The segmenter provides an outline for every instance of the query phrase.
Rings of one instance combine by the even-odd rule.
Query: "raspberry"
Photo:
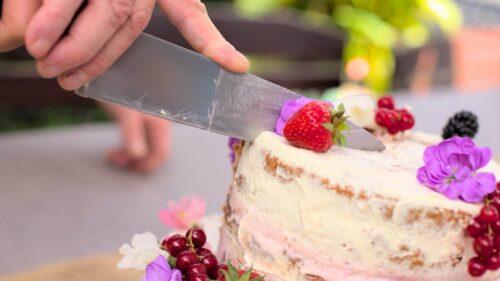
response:
[[[384,96],[379,99],[377,103],[378,107],[379,108],[394,109],[394,107],[395,107],[393,98],[390,96]]]
[[[405,109],[401,109],[403,110],[399,110],[400,117],[400,125],[402,130],[408,130],[414,127],[415,121],[413,115]]]
[[[394,135],[399,132],[411,129],[415,125],[415,120],[412,114],[406,109],[394,109],[393,99],[389,97],[383,97],[378,102],[379,109],[376,111],[375,118],[376,123],[380,126],[386,128],[389,134]]]
[[[394,135],[398,133],[399,131],[400,133],[400,128],[396,125],[397,126],[393,126],[388,128],[387,129],[389,133],[389,134]]]
[[[376,123],[380,126],[384,126],[385,122],[383,121],[387,118],[387,114],[389,110],[385,109],[379,109],[381,110],[377,110],[375,118]]]

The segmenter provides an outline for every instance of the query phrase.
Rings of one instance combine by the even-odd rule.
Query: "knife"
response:
[[[296,93],[251,74],[236,74],[223,69],[206,57],[189,50],[147,34],[143,33],[125,53],[113,65],[109,70],[76,91],[77,95],[119,105],[176,122],[249,141],[254,140],[262,131],[274,131],[276,121],[280,115],[281,106],[285,101],[302,97]],[[370,133],[348,121],[350,129],[346,134],[346,147],[374,151],[382,151],[386,147]]]

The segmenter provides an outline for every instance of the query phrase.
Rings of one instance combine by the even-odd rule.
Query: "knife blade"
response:
[[[301,96],[289,90],[251,74],[236,74],[223,69],[206,57],[189,50],[147,34],[143,33],[125,53],[113,65],[109,70],[76,91],[77,95],[119,105],[176,122],[249,141],[254,140],[262,131],[274,131],[275,124],[280,114],[281,105],[287,100],[296,99]],[[380,151],[386,147],[368,132],[349,121],[350,130],[346,135],[346,146],[358,149]]]

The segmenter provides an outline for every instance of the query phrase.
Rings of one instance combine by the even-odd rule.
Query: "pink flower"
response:
[[[164,209],[159,211],[159,217],[162,223],[168,227],[179,230],[186,230],[195,224],[199,223],[204,215],[205,214],[206,204],[203,198],[197,197],[184,197],[177,202],[171,201],[168,203],[168,207]]]

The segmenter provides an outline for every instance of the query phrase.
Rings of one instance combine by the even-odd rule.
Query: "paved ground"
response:
[[[227,157],[226,138],[183,126],[176,126],[173,130],[173,153],[169,163],[155,175],[147,177],[122,172],[108,168],[102,161],[104,151],[118,141],[117,131],[111,125],[95,125],[42,131],[34,131],[0,136],[0,274],[30,269],[39,265],[100,253],[114,252],[123,242],[129,241],[133,233],[149,230],[161,235],[165,230],[156,218],[157,211],[165,205],[167,200],[178,198],[184,195],[200,194],[207,199],[209,213],[219,211],[230,177],[230,168]],[[500,154],[500,130],[497,125],[500,118],[500,92],[486,95],[459,97],[442,93],[430,99],[406,99],[401,101],[412,105],[417,117],[417,128],[438,134],[449,115],[460,109],[470,109],[479,113],[481,122],[481,133],[478,137],[479,144],[492,146]]]
[[[175,127],[173,131],[173,143],[174,151],[169,163],[155,175],[147,177],[130,174],[108,168],[103,161],[103,152],[117,141],[117,131],[110,125],[100,125],[21,133],[0,136],[0,274],[29,269],[35,266],[100,253],[113,252],[123,243],[128,241],[134,233],[150,230],[160,235],[166,230],[157,219],[156,212],[166,204],[167,200],[187,195],[199,194],[207,199],[209,213],[220,210],[230,178],[230,167],[228,161],[225,137],[182,126]]]

